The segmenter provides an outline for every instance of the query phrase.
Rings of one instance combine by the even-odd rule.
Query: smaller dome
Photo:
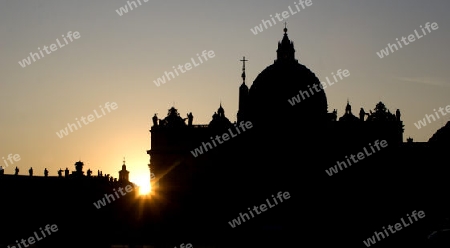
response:
[[[223,108],[220,103],[220,108],[219,106],[217,113],[216,111],[212,117],[212,121],[209,123],[209,127],[214,128],[223,128],[228,127],[232,124],[231,123],[227,117],[225,116],[225,112]]]
[[[346,110],[345,108],[345,113],[341,118],[340,116],[339,121],[359,121],[360,119],[353,114],[351,110],[351,106],[347,100]]]
[[[186,126],[185,119],[182,118],[178,112],[176,108],[173,107],[168,110],[168,114],[167,117],[160,121],[160,126],[171,127],[181,127]]]

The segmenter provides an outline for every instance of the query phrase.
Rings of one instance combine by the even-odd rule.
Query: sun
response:
[[[137,176],[130,180],[131,181],[139,186],[139,195],[149,195],[151,191],[150,178],[145,176],[146,175],[137,175]]]

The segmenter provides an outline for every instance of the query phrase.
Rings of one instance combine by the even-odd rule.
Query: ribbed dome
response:
[[[286,120],[317,120],[325,117],[328,111],[327,101],[325,93],[320,87],[320,81],[312,71],[302,64],[299,64],[294,55],[295,51],[292,43],[288,38],[285,32],[282,42],[278,42],[277,60],[261,72],[254,81],[249,91],[249,119],[255,121],[267,119],[267,115],[273,115],[282,116]],[[304,98],[300,98],[301,101],[293,105],[288,100],[292,100],[292,98],[297,97],[301,90],[304,92]]]

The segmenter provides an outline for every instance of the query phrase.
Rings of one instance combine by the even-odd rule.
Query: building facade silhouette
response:
[[[362,107],[356,117],[352,111],[352,107],[348,101],[343,115],[339,117],[336,110],[329,112],[325,89],[317,87],[321,82],[313,72],[296,60],[294,44],[289,38],[285,27],[283,38],[278,44],[276,60],[257,76],[250,87],[247,87],[245,65],[247,60],[243,57],[242,82],[238,89],[239,108],[237,112],[237,122],[232,123],[225,115],[225,111],[221,104],[209,124],[193,125],[193,113],[188,113],[186,118],[181,117],[176,108],[171,107],[163,120],[154,115],[151,130],[151,149],[146,152],[150,157],[150,169],[159,179],[152,189],[163,188],[168,189],[177,185],[187,185],[182,189],[187,190],[194,182],[190,181],[196,173],[201,173],[205,164],[215,163],[231,156],[240,158],[230,161],[234,169],[241,170],[236,164],[257,162],[261,152],[268,149],[280,156],[285,153],[307,153],[314,150],[312,143],[319,149],[324,146],[335,147],[326,152],[336,156],[342,152],[364,146],[376,140],[386,140],[391,147],[398,147],[403,145],[404,126],[398,109],[392,113],[383,102],[377,102],[372,110],[366,111]],[[254,127],[252,131],[219,145],[212,150],[209,144],[217,136],[248,120]],[[293,106],[287,101],[298,94],[305,94],[303,101]],[[258,163],[260,169],[271,170],[272,164],[262,161]],[[294,137],[301,139],[303,144],[289,144]],[[202,147],[202,153],[195,156],[191,153],[198,147]],[[316,85],[316,91],[311,90]],[[304,145],[309,142],[311,146]]]

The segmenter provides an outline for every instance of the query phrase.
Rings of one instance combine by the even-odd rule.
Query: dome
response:
[[[187,118],[183,119],[179,114],[177,109],[173,107],[171,107],[168,111],[167,117],[162,120],[160,120],[160,122],[159,126],[172,127],[182,127],[186,126],[185,119]]]
[[[317,120],[325,117],[328,111],[327,100],[324,90],[320,88],[321,86],[320,81],[312,71],[297,61],[294,55],[295,52],[293,44],[285,33],[282,41],[278,43],[277,60],[271,65],[266,68],[257,76],[249,90],[249,100],[248,104],[249,110],[249,119],[255,121],[263,121],[263,118],[269,114],[283,115],[282,119],[297,120]],[[299,99],[299,102],[294,102],[294,98]]]
[[[353,114],[351,108],[351,106],[348,100],[347,103],[345,110],[345,114],[341,117],[340,116],[339,121],[360,121],[360,119]]]
[[[208,126],[211,128],[229,128],[227,127],[231,126],[231,122],[229,120],[225,115],[225,112],[223,108],[220,103],[220,106],[217,112],[216,111],[212,117],[212,119]]]

